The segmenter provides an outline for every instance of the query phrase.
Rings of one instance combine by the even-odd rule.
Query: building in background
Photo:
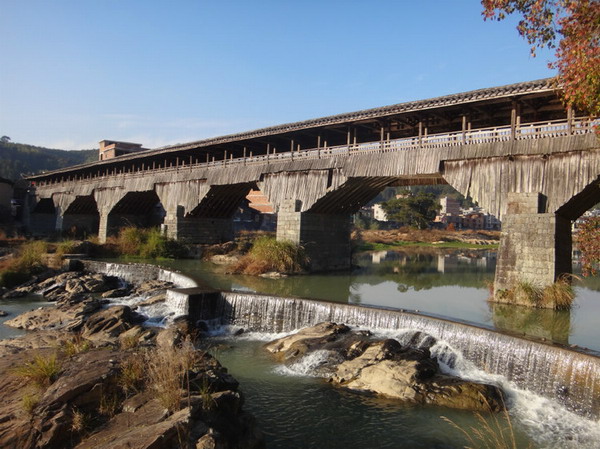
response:
[[[142,147],[142,144],[110,140],[103,140],[99,142],[99,160],[104,160],[114,158],[120,156],[146,150],[148,149]]]

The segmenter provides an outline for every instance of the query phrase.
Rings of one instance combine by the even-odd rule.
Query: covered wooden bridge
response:
[[[350,265],[349,218],[386,186],[448,183],[503,220],[504,228],[496,280],[500,289],[520,278],[549,283],[560,273],[570,271],[571,222],[600,200],[600,145],[593,128],[597,121],[578,116],[577,111],[565,110],[549,80],[538,80],[309,120],[156,149],[137,151],[124,155],[28,177],[35,187],[32,199],[31,228],[37,232],[60,231],[76,224],[98,233],[101,241],[127,223],[143,226],[162,224],[171,237],[205,244],[232,238],[232,214],[251,189],[262,191],[278,214],[277,238],[305,244],[315,270],[344,268]],[[158,204],[167,215],[155,214]]]

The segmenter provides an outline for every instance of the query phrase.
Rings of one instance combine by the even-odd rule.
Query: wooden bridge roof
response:
[[[58,174],[88,169],[95,169],[157,156],[164,157],[170,156],[174,157],[183,152],[198,149],[210,151],[210,147],[226,144],[247,142],[266,137],[288,135],[304,131],[324,129],[344,125],[350,125],[398,117],[404,117],[435,110],[465,107],[475,103],[482,104],[491,104],[526,95],[538,94],[547,95],[551,94],[556,90],[552,85],[552,79],[547,78],[537,80],[489,88],[481,89],[427,99],[362,110],[285,124],[243,132],[147,150],[100,161],[89,163],[29,176],[28,179],[34,180]]]

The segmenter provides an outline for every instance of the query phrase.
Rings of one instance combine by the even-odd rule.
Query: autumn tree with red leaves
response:
[[[576,236],[576,242],[581,252],[582,271],[584,276],[594,276],[598,274],[598,270],[600,266],[600,217],[589,217],[584,220]]]
[[[509,14],[516,13],[521,14],[522,18],[517,27],[520,34],[527,39],[534,57],[537,48],[556,48],[556,60],[549,63],[549,67],[559,71],[556,80],[562,89],[565,103],[593,116],[600,116],[600,2],[596,0],[482,0],[484,19],[502,20]]]

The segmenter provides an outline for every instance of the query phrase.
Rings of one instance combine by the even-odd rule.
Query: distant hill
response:
[[[70,166],[89,162],[96,161],[98,157],[98,150],[77,150],[71,151],[52,149],[23,144],[0,141],[0,177],[15,180],[21,179],[21,174],[30,174],[63,168]]]

